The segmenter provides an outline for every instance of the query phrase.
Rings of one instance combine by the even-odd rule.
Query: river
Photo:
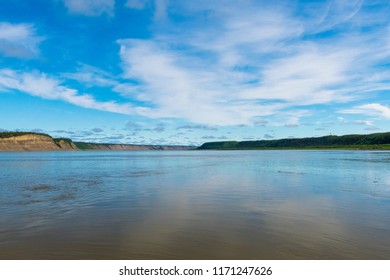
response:
[[[64,152],[0,153],[0,259],[390,259],[390,152],[372,151],[293,151],[196,151]]]

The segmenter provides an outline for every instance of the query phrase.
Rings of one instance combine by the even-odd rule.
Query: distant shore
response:
[[[47,134],[30,132],[0,132],[0,152],[47,151],[122,151],[137,151],[160,150],[193,150],[198,147],[191,146],[157,145],[146,145],[124,144],[100,143],[78,142],[74,142],[68,138],[54,138]]]
[[[200,147],[192,146],[156,145],[146,145],[126,144],[104,143],[76,142],[69,138],[54,138],[48,134],[29,132],[0,132],[0,152],[9,151],[77,151],[133,151],[168,150],[176,151],[185,150],[390,150],[390,132],[369,134],[357,134],[337,136],[332,135],[319,137],[295,138],[272,140],[242,141],[232,141],[210,142],[204,143]]]
[[[295,149],[299,150],[303,149],[307,150],[322,149],[365,150],[390,150],[390,132],[378,133],[361,135],[357,134],[338,136],[331,135],[319,137],[296,138],[292,138],[273,140],[241,141],[231,141],[211,142],[205,143],[198,148],[201,150],[280,150],[287,149],[291,150]]]

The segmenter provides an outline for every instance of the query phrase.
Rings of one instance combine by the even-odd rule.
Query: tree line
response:
[[[291,138],[275,140],[238,141],[207,142],[200,146],[199,149],[276,149],[291,148],[289,149],[300,148],[386,148],[390,149],[390,132],[385,133],[377,133],[365,135],[354,134],[350,135],[336,136],[332,135],[319,137],[295,138]]]

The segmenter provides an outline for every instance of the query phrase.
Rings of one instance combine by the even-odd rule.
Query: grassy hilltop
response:
[[[46,136],[51,138],[57,142],[62,141],[64,141],[70,143],[73,141],[69,138],[54,138],[48,134],[43,133],[31,132],[21,132],[19,131],[15,132],[9,131],[11,132],[0,132],[0,139],[3,139],[12,137],[16,137],[26,135],[35,135]]]
[[[21,132],[17,131],[19,132],[0,132],[0,139],[8,138],[12,137],[16,137],[26,135],[38,135],[51,137],[50,135],[42,133],[30,132]]]
[[[46,146],[50,151],[54,148],[50,145],[53,144],[55,148],[64,149],[65,145],[67,149],[73,149],[75,148],[74,144],[71,139],[67,138],[52,138],[49,134],[33,132],[19,131],[9,131],[5,132],[0,132],[0,141],[2,141],[3,143],[2,149],[14,149],[18,150],[23,149],[27,150],[32,149],[44,149]],[[44,140],[40,138],[34,140],[30,139],[23,142],[19,142],[19,144],[8,142],[4,142],[9,138],[20,139],[21,136],[33,136],[42,137],[47,138]],[[27,147],[32,144],[34,146]],[[19,140],[14,140],[17,142]]]
[[[305,138],[293,138],[274,140],[241,141],[231,141],[211,142],[205,143],[198,148],[199,149],[235,150],[244,149],[390,149],[390,132],[386,133],[377,133],[365,135],[358,135],[358,134],[338,136],[309,137]]]

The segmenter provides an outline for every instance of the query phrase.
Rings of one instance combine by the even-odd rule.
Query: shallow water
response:
[[[390,152],[365,151],[152,151],[148,152],[92,152],[0,153],[0,259],[390,259]]]

